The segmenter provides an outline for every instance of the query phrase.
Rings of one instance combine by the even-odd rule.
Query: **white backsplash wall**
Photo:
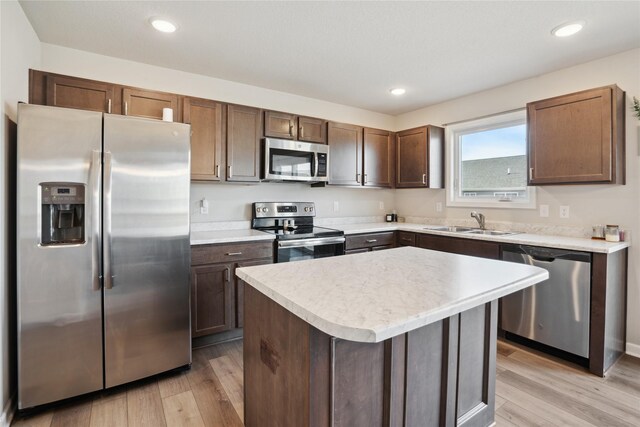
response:
[[[588,228],[595,224],[618,224],[631,231],[632,245],[629,252],[627,331],[627,351],[640,356],[640,176],[640,159],[638,150],[640,125],[631,108],[633,96],[640,97],[640,48],[616,55],[471,95],[403,115],[397,117],[397,129],[405,129],[424,124],[439,125],[523,107],[528,102],[601,86],[616,84],[626,92],[626,185],[577,185],[543,186],[537,188],[537,209],[478,208],[486,215],[488,226],[493,221],[584,227]],[[471,208],[446,208],[445,190],[397,190],[395,198],[399,216],[407,216],[444,218],[448,222],[468,220]],[[570,207],[569,219],[559,219],[559,208],[562,204]],[[539,204],[549,204],[549,217],[543,218],[539,216]],[[435,210],[436,202],[443,203],[443,211],[439,213]]]
[[[288,201],[310,201],[316,203],[317,218],[376,216],[381,217],[393,209],[394,201],[394,190],[383,189],[345,188],[331,186],[323,187],[311,187],[307,184],[289,183],[263,183],[250,185],[236,184],[193,183],[191,185],[191,219],[193,223],[227,221],[251,220],[251,202]],[[209,214],[200,214],[200,202],[201,198],[206,198],[209,205]],[[338,202],[338,211],[334,211],[334,202]],[[384,205],[384,209],[380,209],[380,203]]]

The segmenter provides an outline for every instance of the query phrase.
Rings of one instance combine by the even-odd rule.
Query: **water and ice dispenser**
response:
[[[85,242],[85,184],[76,183],[45,182],[40,184],[41,198],[41,237],[40,244],[44,246],[76,244],[81,244]]]

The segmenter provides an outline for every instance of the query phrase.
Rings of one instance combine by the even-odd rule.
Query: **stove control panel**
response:
[[[280,218],[303,217],[311,217],[315,216],[315,206],[313,202],[258,202],[253,203],[252,218]]]

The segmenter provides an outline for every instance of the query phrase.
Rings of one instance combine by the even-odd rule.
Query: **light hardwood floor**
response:
[[[134,426],[158,427],[163,426],[242,426],[243,406],[242,362],[242,340],[194,350],[192,369],[181,373],[166,375],[90,396],[27,418],[13,420],[13,426],[103,426],[107,427]],[[594,376],[582,369],[500,341],[498,348],[496,396],[496,426],[640,426],[640,360],[626,356],[618,362],[605,379]]]

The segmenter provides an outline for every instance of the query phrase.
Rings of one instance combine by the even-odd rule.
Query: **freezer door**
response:
[[[102,113],[41,106],[20,104],[18,110],[17,234],[18,382],[18,408],[23,409],[98,390],[103,387],[101,292],[99,274],[100,260],[98,236],[99,231],[102,122]],[[73,191],[84,192],[84,213],[80,218],[78,209],[73,218],[73,224],[84,229],[83,238],[67,244],[40,245],[41,238],[47,228],[41,219],[48,213],[42,195],[54,189],[41,187],[41,183],[74,183]],[[52,221],[51,228],[68,228],[72,223]],[[56,205],[56,209],[63,210],[67,208]]]
[[[189,232],[190,157],[190,129],[189,125],[114,115],[104,115],[104,209],[103,214],[105,363],[105,387],[111,387],[162,372],[191,363],[189,280],[190,251]]]

